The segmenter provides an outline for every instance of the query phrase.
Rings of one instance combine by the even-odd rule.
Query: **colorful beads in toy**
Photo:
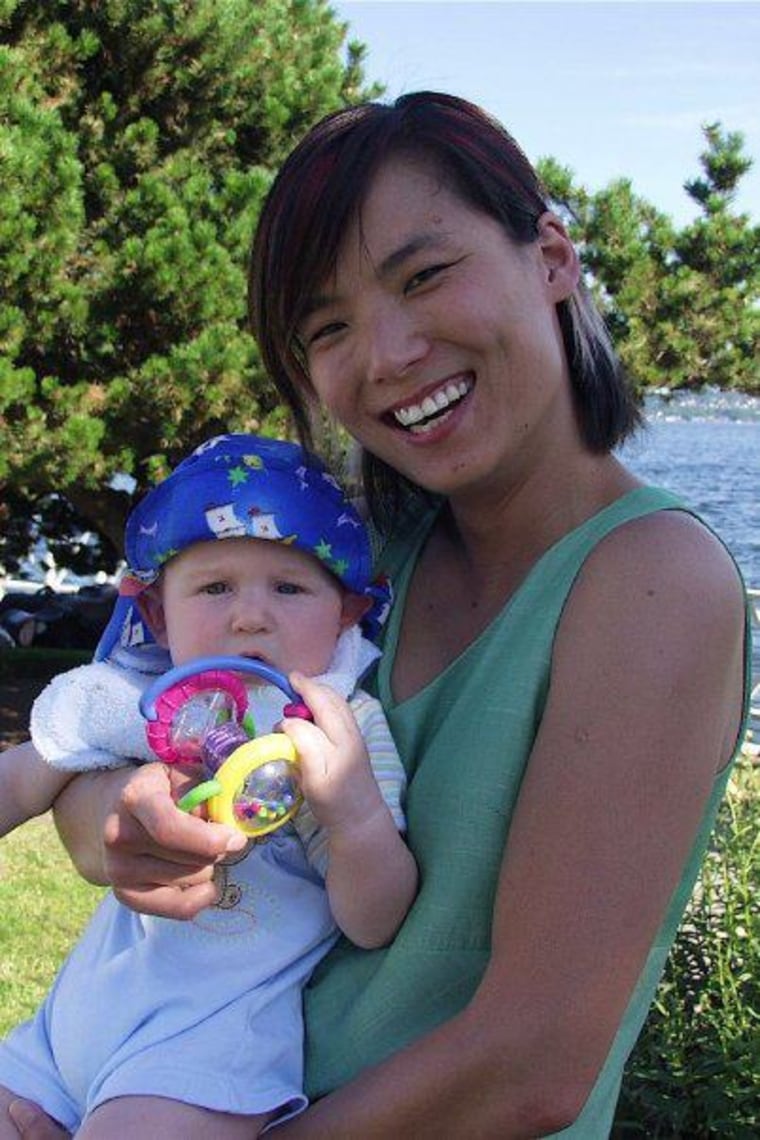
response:
[[[147,721],[147,739],[159,758],[169,763],[184,760],[202,764],[207,779],[184,795],[177,805],[188,812],[207,801],[209,818],[238,827],[252,838],[262,837],[288,821],[297,811],[302,800],[297,777],[297,756],[289,737],[277,732],[251,740],[243,724],[247,709],[247,692],[239,673],[253,673],[278,686],[289,700],[282,715],[311,719],[311,714],[282,673],[263,663],[243,657],[203,658],[170,671],[151,685],[140,700],[140,708]]]

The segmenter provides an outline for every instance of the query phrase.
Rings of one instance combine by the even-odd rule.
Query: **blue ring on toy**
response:
[[[282,672],[261,661],[237,656],[210,656],[196,659],[171,669],[153,682],[140,697],[139,705],[140,711],[144,718],[150,721],[157,720],[156,702],[163,693],[173,686],[199,673],[209,670],[225,670],[236,673],[248,673],[258,676],[279,688],[293,704],[301,704],[302,700]]]

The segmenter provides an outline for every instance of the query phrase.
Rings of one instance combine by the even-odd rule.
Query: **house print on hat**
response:
[[[284,537],[280,532],[273,512],[266,512],[257,507],[251,507],[248,511],[248,526],[246,532],[250,537],[282,541]]]
[[[205,508],[205,515],[208,526],[215,538],[220,539],[245,536],[246,532],[245,522],[237,518],[234,512],[234,504],[230,503],[219,506]]]

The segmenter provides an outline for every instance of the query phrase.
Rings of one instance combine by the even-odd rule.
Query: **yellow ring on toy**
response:
[[[298,796],[286,813],[275,820],[267,823],[241,818],[234,813],[234,804],[242,784],[252,772],[268,763],[278,760],[297,765],[297,753],[289,737],[282,733],[272,733],[252,740],[242,745],[233,752],[215,773],[215,779],[223,789],[208,801],[208,815],[212,820],[238,828],[251,837],[263,836],[277,829],[294,816],[301,805],[302,797]]]

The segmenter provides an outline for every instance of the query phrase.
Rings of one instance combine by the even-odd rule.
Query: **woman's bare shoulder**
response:
[[[590,555],[579,578],[577,594],[580,602],[594,595],[599,602],[607,595],[619,604],[623,599],[629,607],[637,598],[656,602],[677,595],[695,617],[703,607],[719,607],[726,617],[734,617],[743,610],[743,587],[738,569],[727,548],[713,532],[697,518],[685,511],[666,510],[632,520],[611,532]]]
[[[721,767],[732,755],[741,718],[745,623],[744,589],[736,565],[721,541],[694,517],[684,512],[667,511],[635,520],[618,528],[600,543],[584,565],[565,607],[555,646],[553,677],[556,691],[567,693],[568,708],[578,704],[583,691],[589,704],[589,719],[604,718],[616,736],[638,734],[644,722],[660,721],[664,733],[674,708],[678,708],[680,724],[671,728],[682,741],[687,722],[696,738],[691,755],[702,754],[705,767]]]

